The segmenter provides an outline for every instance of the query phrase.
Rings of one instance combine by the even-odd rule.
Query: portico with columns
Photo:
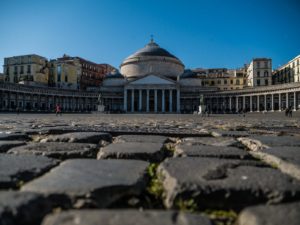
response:
[[[137,112],[156,113],[173,113],[180,112],[180,92],[179,85],[174,80],[159,76],[155,75],[149,75],[129,82],[124,86],[124,111],[133,113]]]

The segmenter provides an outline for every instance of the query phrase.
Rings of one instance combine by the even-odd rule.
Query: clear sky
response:
[[[18,55],[36,53],[49,59],[60,57],[65,53],[72,56],[79,56],[98,63],[108,63],[118,68],[124,58],[142,47],[149,42],[151,33],[159,45],[181,59],[187,68],[205,68],[218,67],[237,68],[257,57],[269,57],[273,59],[273,69],[284,64],[300,53],[300,0],[294,0],[138,0],[0,0],[0,62],[3,66],[3,58]]]

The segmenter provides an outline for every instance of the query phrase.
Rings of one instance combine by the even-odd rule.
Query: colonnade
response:
[[[236,94],[232,93],[231,96],[229,93],[225,95],[220,95],[214,94],[211,96],[206,96],[205,101],[207,106],[211,111],[224,113],[229,112],[238,112],[243,111],[252,112],[257,111],[255,112],[268,111],[281,111],[287,108],[292,109],[294,112],[300,108],[300,91],[294,91],[290,90],[290,91],[279,92],[269,93],[263,93],[241,94]]]
[[[17,110],[22,111],[40,111],[45,112],[54,110],[58,103],[65,112],[75,112],[90,111],[97,110],[97,93],[87,93],[76,91],[63,91],[53,90],[49,88],[33,88],[26,86],[22,87],[22,85],[11,84],[7,85],[2,84],[0,87],[0,111],[13,111]]]

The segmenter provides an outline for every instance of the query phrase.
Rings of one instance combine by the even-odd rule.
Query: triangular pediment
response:
[[[175,83],[175,82],[166,78],[161,77],[156,75],[147,75],[147,76],[140,78],[129,83],[131,85],[174,85]]]

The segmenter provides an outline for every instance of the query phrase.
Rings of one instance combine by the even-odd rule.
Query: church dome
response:
[[[183,73],[184,69],[183,63],[175,56],[170,53],[166,50],[162,48],[156,43],[155,43],[152,38],[150,42],[143,48],[139,50],[125,59],[121,65],[120,70],[123,75],[128,78],[135,78],[151,74],[154,75],[167,76],[165,77],[175,78]]]

